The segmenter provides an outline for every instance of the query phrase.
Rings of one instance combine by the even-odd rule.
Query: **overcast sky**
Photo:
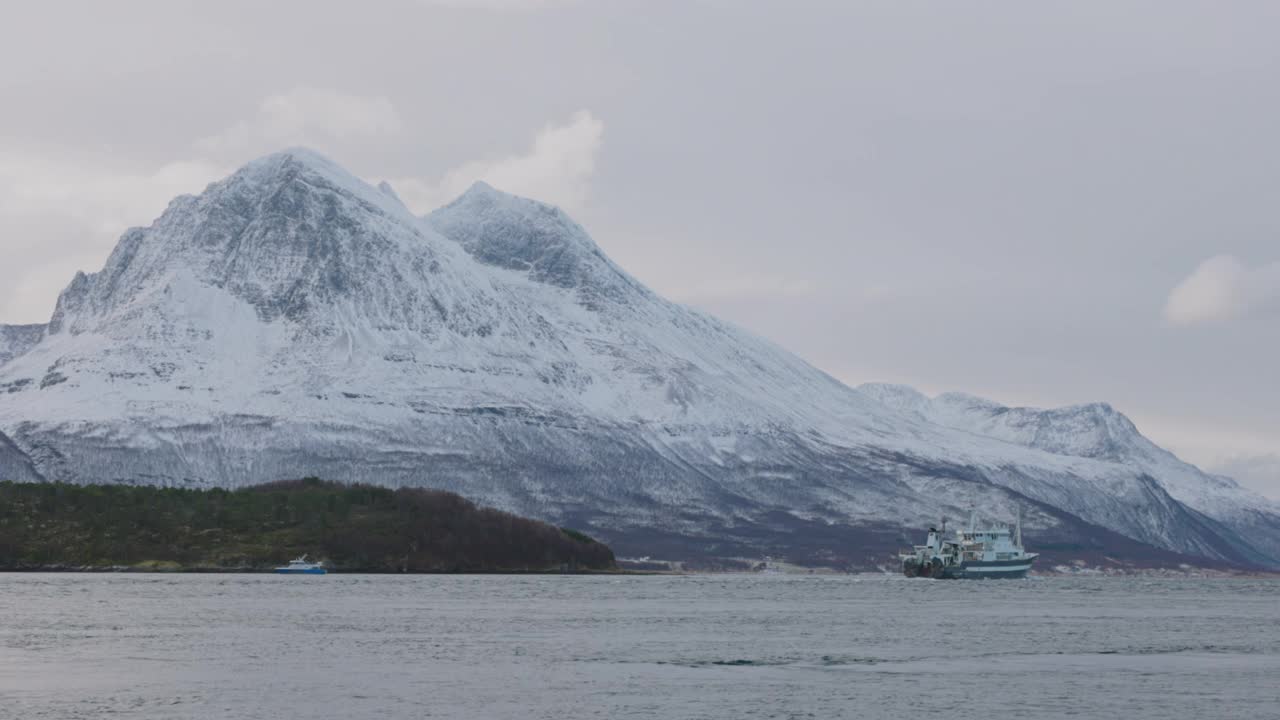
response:
[[[578,219],[616,261],[659,292],[766,335],[850,384],[876,380],[910,383],[929,393],[959,389],[1009,403],[1047,406],[1106,400],[1131,416],[1145,433],[1187,459],[1280,498],[1280,2],[1154,2],[991,3],[510,0],[404,0],[397,2],[42,2],[6,9],[0,44],[0,322],[47,322],[57,294],[77,269],[98,270],[125,226],[149,223],[175,194],[195,191],[257,155],[298,143],[313,147],[370,180],[388,179],[415,210],[428,211],[480,177],[505,190],[560,204]]]

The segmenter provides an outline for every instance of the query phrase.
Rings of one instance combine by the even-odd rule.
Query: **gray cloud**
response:
[[[269,152],[287,145],[325,145],[338,141],[348,141],[353,138],[395,135],[401,131],[401,119],[391,102],[384,96],[367,97],[325,88],[300,87],[263,98],[253,117],[196,142],[195,147],[198,151],[217,154],[230,153],[240,154]]]

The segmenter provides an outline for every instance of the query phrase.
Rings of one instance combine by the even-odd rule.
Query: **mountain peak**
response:
[[[518,197],[498,190],[484,180],[476,180],[458,199],[469,197],[495,196]]]
[[[247,164],[251,166],[260,164],[265,165],[287,163],[305,165],[319,169],[346,173],[345,169],[320,152],[304,146],[292,146],[260,157]]]
[[[399,204],[403,206],[404,204],[398,194],[389,182],[384,180],[378,184],[377,189],[386,196],[392,199]]]
[[[581,230],[561,209],[554,205],[500,190],[482,180],[476,180],[464,192],[452,201],[432,214],[451,208],[468,208],[473,212],[483,212],[487,210],[496,210],[532,221],[538,218],[555,218],[565,225]],[[585,232],[580,233],[585,236]]]
[[[968,393],[952,391],[940,394],[931,401],[938,405],[958,409],[988,413],[997,413],[1008,411],[1009,407],[1001,403],[992,400]]]
[[[865,383],[855,388],[858,392],[880,403],[896,410],[923,415],[927,415],[927,409],[931,401],[927,396],[914,388],[903,384],[883,383]]]
[[[329,176],[342,180],[352,179],[350,173],[329,158],[314,150],[303,147],[292,147],[261,156],[246,163],[230,177],[240,176],[266,179],[279,176],[290,171],[305,170],[312,173]]]
[[[440,267],[436,252],[447,249],[444,239],[426,231],[420,219],[407,210],[391,192],[371,186],[320,153],[304,148],[292,148],[254,159],[229,176],[208,186],[200,195],[177,198],[152,225],[126,231],[100,273],[78,276],[61,296],[48,331],[54,335],[68,327],[73,334],[100,327],[112,316],[129,317],[143,307],[164,308],[178,288],[210,287],[223,290],[254,307],[264,320],[315,315],[315,323],[336,323],[331,304],[340,299],[370,306],[363,309],[389,324],[424,328],[420,311],[401,308],[398,298],[386,296],[384,285],[388,273],[411,274],[395,263],[412,263],[412,275],[420,268]]]
[[[618,299],[630,292],[648,292],[642,286],[610,261],[586,231],[558,207],[501,191],[482,181],[477,181],[455,200],[431,213],[424,219],[431,228],[462,246],[467,252],[482,263],[524,272],[535,281],[578,291],[589,306],[606,297]]]
[[[290,183],[301,182],[330,189],[358,200],[383,212],[396,216],[407,217],[411,216],[393,191],[389,193],[381,186],[376,188],[321,153],[305,147],[292,147],[260,157],[246,164],[226,179],[210,187],[241,185],[259,189],[259,193],[269,193],[275,188]]]
[[[894,409],[916,413],[935,423],[1060,455],[1115,460],[1127,460],[1137,455],[1148,457],[1162,451],[1144,437],[1127,417],[1103,401],[1057,408],[1011,407],[982,397],[960,392],[943,393],[931,399],[906,385],[865,384],[858,391]]]

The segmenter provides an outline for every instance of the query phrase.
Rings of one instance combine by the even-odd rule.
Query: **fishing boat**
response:
[[[925,545],[914,546],[912,552],[900,555],[905,576],[947,579],[976,578],[1024,578],[1038,554],[1026,552],[1023,546],[1020,520],[1012,527],[993,523],[979,529],[975,513],[966,529],[956,531],[953,539],[946,538],[946,519],[942,523],[942,529],[930,528]]]
[[[307,555],[304,555],[291,561],[285,566],[275,567],[274,572],[278,574],[294,574],[323,575],[327,573],[321,562],[311,562],[307,560]]]
[[[783,569],[770,557],[766,556],[762,562],[756,565],[754,569],[757,574],[768,575],[780,575],[784,574]]]

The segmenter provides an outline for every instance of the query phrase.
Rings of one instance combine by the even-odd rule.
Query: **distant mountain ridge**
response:
[[[907,386],[872,383],[859,386],[858,390],[886,405],[945,426],[1063,456],[1092,458],[1120,464],[1140,471],[1157,480],[1176,500],[1218,521],[1246,529],[1251,544],[1270,556],[1280,556],[1280,540],[1269,527],[1280,514],[1280,504],[1246,489],[1230,478],[1209,474],[1180,459],[1143,436],[1131,420],[1105,402],[1050,409],[1007,406],[963,393],[944,393],[932,399]]]
[[[127,231],[100,273],[78,275],[61,296],[48,328],[0,331],[0,400],[0,429],[38,476],[55,481],[240,486],[299,476],[441,488],[515,513],[589,529],[623,553],[726,557],[772,555],[850,567],[873,567],[939,515],[960,516],[973,504],[1006,521],[1022,510],[1030,539],[1101,558],[1122,548],[1128,563],[1175,562],[1177,557],[1242,566],[1280,565],[1280,513],[1264,500],[1252,505],[1231,482],[1204,475],[1142,439],[1123,416],[1102,411],[1043,417],[867,387],[855,391],[765,340],[656,295],[612,262],[583,229],[560,210],[479,184],[424,219],[409,212],[388,186],[373,187],[316,153],[297,148],[258,159],[198,195],[177,197],[151,226]]]

